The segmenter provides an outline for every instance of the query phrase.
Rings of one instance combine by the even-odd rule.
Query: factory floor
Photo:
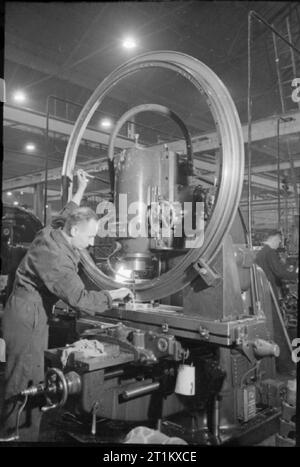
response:
[[[43,416],[41,427],[40,440],[41,442],[68,443],[76,442],[76,428],[75,430],[73,439],[69,436],[64,433],[61,428],[63,424],[63,426],[74,428],[74,425],[71,420],[62,423],[62,418],[64,411],[59,412],[50,412]],[[2,410],[3,393],[4,387],[4,372],[5,364],[0,362],[0,414]],[[268,437],[258,444],[256,446],[275,446],[275,434]],[[122,431],[122,427],[118,427],[117,430],[114,427],[112,431],[115,429],[115,433],[119,432],[119,435]],[[116,442],[106,437],[106,442],[110,443]],[[101,424],[100,422],[98,431],[100,436],[101,432]],[[87,433],[87,441],[90,442],[89,436]],[[120,438],[120,443],[124,434],[122,432],[122,436]],[[97,437],[97,443],[101,439]]]

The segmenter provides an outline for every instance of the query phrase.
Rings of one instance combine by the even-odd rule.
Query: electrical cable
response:
[[[249,374],[253,371],[259,370],[260,365],[261,361],[257,361],[253,367],[252,367],[244,373],[241,379],[240,383],[240,387],[243,387],[244,383],[243,383],[245,379],[248,375]]]
[[[0,442],[7,442],[16,441],[20,439],[19,433],[19,429],[21,413],[22,413],[28,400],[28,395],[27,393],[24,397],[24,400],[19,409],[18,409],[16,421],[16,430],[15,435],[13,435],[7,438],[0,438]]]
[[[252,161],[251,144],[252,107],[251,91],[252,79],[251,67],[252,65],[251,58],[251,54],[252,22],[252,16],[250,11],[248,18],[248,85],[247,104],[248,126],[248,142],[247,146],[248,156],[248,217],[249,247],[252,248],[252,203],[251,180],[251,165]]]

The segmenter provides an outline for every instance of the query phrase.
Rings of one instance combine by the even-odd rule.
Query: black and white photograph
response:
[[[298,308],[300,153],[300,3],[295,1],[56,1],[52,2],[8,1],[1,3],[1,54],[0,93],[2,124],[0,319],[0,447],[98,447],[98,462],[112,464],[200,462],[204,447],[300,447],[297,420],[297,365],[300,359]]]

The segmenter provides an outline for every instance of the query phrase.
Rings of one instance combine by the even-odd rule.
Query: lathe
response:
[[[217,128],[219,140],[219,170],[214,181],[207,180],[194,166],[193,144],[186,125],[172,109],[153,103],[133,107],[119,119],[110,137],[108,152],[108,161],[113,199],[110,205],[99,204],[97,210],[106,221],[107,243],[111,242],[112,252],[103,258],[103,238],[99,237],[91,256],[87,251],[82,254],[82,270],[91,288],[110,289],[126,286],[133,289],[135,302],[118,303],[101,315],[79,318],[76,323],[78,338],[102,344],[100,355],[87,356],[83,350],[69,347],[50,349],[45,354],[48,367],[44,382],[23,392],[25,397],[43,393],[46,397],[45,411],[64,406],[77,415],[89,414],[93,416],[92,435],[97,417],[138,423],[153,422],[164,433],[179,436],[190,443],[201,444],[226,443],[252,428],[252,432],[278,418],[284,387],[276,378],[275,361],[280,352],[274,329],[271,294],[264,272],[254,265],[254,256],[238,206],[243,182],[244,162],[244,144],[240,122],[232,99],[224,85],[211,69],[194,58],[178,52],[161,51],[141,55],[132,59],[112,72],[98,87],[83,108],[76,122],[67,147],[62,172],[64,202],[71,196],[77,149],[88,122],[107,94],[120,80],[147,68],[161,68],[171,70],[187,79],[206,98]],[[179,155],[166,145],[145,147],[136,140],[131,146],[115,155],[115,138],[126,121],[144,111],[163,114],[173,120],[181,128],[186,149]],[[126,225],[122,207],[124,195],[130,208],[124,212],[132,218]],[[63,363],[62,357],[67,348],[67,357]],[[189,368],[190,380],[184,376]]]

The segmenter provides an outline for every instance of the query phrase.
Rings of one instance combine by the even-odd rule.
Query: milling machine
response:
[[[23,392],[23,396],[45,393],[47,401],[44,411],[65,405],[75,414],[93,414],[92,434],[95,434],[95,421],[97,417],[140,424],[150,420],[166,434],[179,436],[194,444],[225,443],[251,430],[258,433],[258,428],[274,422],[279,416],[283,385],[276,380],[275,360],[280,351],[274,333],[271,296],[264,272],[254,265],[254,256],[238,206],[243,182],[244,166],[244,144],[240,122],[233,101],[224,85],[211,69],[193,57],[177,52],[162,51],[139,55],[113,71],[98,87],[83,108],[76,122],[66,150],[62,175],[65,202],[71,196],[73,174],[78,146],[90,119],[109,91],[122,79],[145,69],[160,68],[172,70],[190,81],[207,101],[216,125],[219,142],[220,163],[218,176],[214,182],[199,183],[206,180],[199,170],[196,178],[193,157],[193,145],[186,125],[172,109],[153,103],[133,107],[120,118],[109,138],[108,161],[114,203],[99,204],[97,211],[102,217],[101,227],[112,247],[112,252],[103,260],[103,238],[99,238],[91,257],[87,251],[82,253],[82,268],[92,288],[112,289],[124,286],[132,288],[136,300],[125,303],[115,303],[111,309],[94,317],[82,317],[76,321],[79,338],[100,342],[103,350],[101,355],[90,357],[78,350],[70,354],[66,362],[62,363],[63,348],[50,349],[46,353],[48,368],[44,382]],[[136,141],[116,155],[114,148],[116,136],[126,121],[145,111],[163,114],[173,120],[181,129],[186,149],[180,155],[166,145],[146,147]],[[179,368],[195,367],[192,395],[178,389]]]

